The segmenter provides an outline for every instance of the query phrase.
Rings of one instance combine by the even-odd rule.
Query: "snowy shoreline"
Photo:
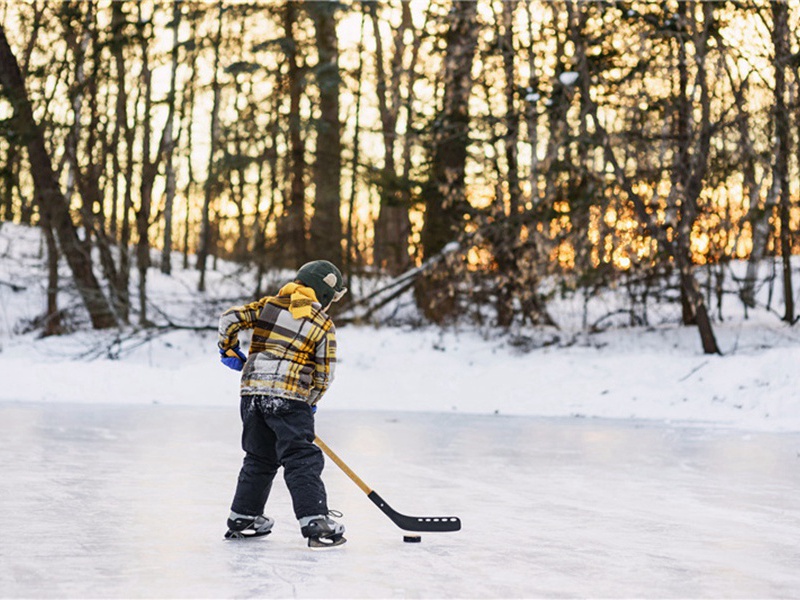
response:
[[[635,344],[621,340],[618,331],[612,347],[544,348],[522,353],[470,332],[444,333],[431,329],[412,331],[349,326],[338,330],[340,352],[335,382],[319,409],[429,412],[486,415],[628,419],[661,422],[674,425],[731,428],[759,431],[800,431],[800,407],[794,392],[800,388],[800,347],[788,346],[755,349],[726,356],[706,356],[677,347],[661,351],[653,346],[659,341],[640,333]],[[214,333],[175,331],[144,343],[121,359],[75,360],[82,335],[47,339],[24,345],[20,339],[7,343],[0,354],[0,401],[117,404],[154,404],[204,406],[233,406],[238,393],[238,375],[218,363]],[[688,345],[694,332],[680,331]],[[651,332],[650,336],[663,337],[664,332]]]

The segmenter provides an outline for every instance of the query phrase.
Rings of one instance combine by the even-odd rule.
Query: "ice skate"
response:
[[[345,529],[344,525],[337,522],[332,519],[327,515],[312,515],[300,519],[301,530],[302,536],[308,539],[308,546],[311,548],[325,548],[339,546],[347,541],[343,536]],[[334,514],[334,516],[341,516],[341,513],[335,513],[332,511],[328,514]]]
[[[225,539],[242,539],[265,536],[269,534],[274,524],[274,520],[263,515],[255,516],[244,515],[232,512],[227,522],[228,530],[225,534]]]

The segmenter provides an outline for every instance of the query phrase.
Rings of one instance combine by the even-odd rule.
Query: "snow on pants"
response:
[[[242,447],[246,454],[240,472],[231,510],[240,514],[259,515],[263,513],[275,476],[280,466],[284,467],[284,478],[292,499],[295,518],[328,513],[325,487],[321,478],[324,462],[322,451],[312,442],[315,438],[313,413],[310,406],[304,402],[265,396],[242,396],[240,409],[243,426]]]

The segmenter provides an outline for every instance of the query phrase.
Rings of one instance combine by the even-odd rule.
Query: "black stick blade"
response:
[[[459,518],[454,516],[442,517],[420,517],[404,515],[396,511],[385,502],[375,491],[371,491],[367,496],[400,528],[407,531],[426,532],[451,532],[461,530],[461,522]]]

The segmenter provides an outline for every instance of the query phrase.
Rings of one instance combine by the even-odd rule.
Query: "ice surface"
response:
[[[510,598],[515,597],[786,598],[800,595],[800,434],[680,427],[633,421],[319,410],[317,432],[360,476],[400,512],[413,515],[458,515],[464,526],[459,533],[422,534],[422,544],[403,544],[402,534],[330,460],[324,474],[331,506],[344,512],[349,542],[340,549],[316,552],[307,549],[294,520],[285,486],[277,481],[267,511],[277,522],[272,536],[244,542],[222,542],[227,511],[241,457],[237,407],[20,403],[0,402],[0,593],[4,597]]]

